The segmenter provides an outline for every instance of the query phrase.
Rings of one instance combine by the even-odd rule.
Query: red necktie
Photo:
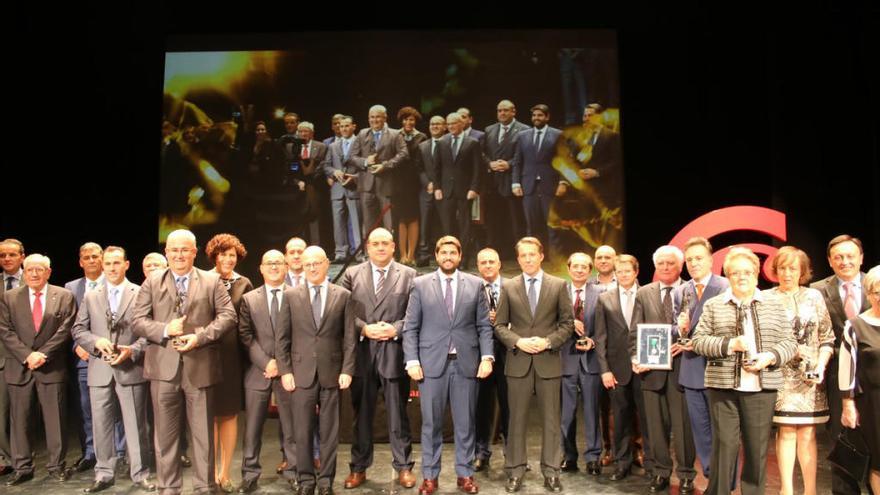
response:
[[[582,302],[581,295],[582,289],[576,289],[576,297],[573,309],[575,318],[580,319],[583,317],[581,310],[582,308]]]
[[[306,144],[304,146],[303,144],[301,158],[304,159],[308,159],[309,157],[309,146],[310,145]]]
[[[36,330],[36,333],[39,333],[42,320],[43,316],[43,310],[41,298],[42,292],[35,292],[35,299],[33,305],[32,314],[34,326]]]

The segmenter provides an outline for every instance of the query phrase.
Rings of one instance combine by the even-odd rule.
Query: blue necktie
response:
[[[119,303],[118,295],[119,289],[117,288],[112,288],[110,291],[109,300],[110,308],[113,315],[117,314]]]
[[[374,146],[374,150],[378,150],[380,140],[381,136],[381,131],[375,131],[373,132]]]
[[[343,148],[343,156],[346,161],[349,157],[349,153],[350,143],[348,140],[344,140],[342,144]]]

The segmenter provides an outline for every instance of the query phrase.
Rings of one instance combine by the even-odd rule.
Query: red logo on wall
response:
[[[733,206],[712,211],[697,218],[687,225],[673,237],[669,244],[683,249],[685,243],[690,237],[700,236],[710,239],[716,235],[736,231],[754,231],[771,236],[783,242],[787,240],[786,229],[786,218],[784,213],[768,208],[753,206]],[[765,279],[775,282],[775,278],[770,276],[770,262],[777,251],[775,247],[763,244],[746,243],[739,245],[750,249],[760,255],[767,255],[761,270]],[[724,258],[732,246],[728,246],[713,252],[713,273],[720,275]]]

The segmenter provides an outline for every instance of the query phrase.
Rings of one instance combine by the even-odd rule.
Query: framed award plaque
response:
[[[640,365],[650,369],[665,370],[672,370],[672,357],[671,353],[672,337],[672,325],[668,324],[639,324],[637,327],[637,358]]]

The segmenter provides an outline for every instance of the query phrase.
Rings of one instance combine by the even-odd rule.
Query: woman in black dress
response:
[[[237,437],[237,416],[243,405],[243,379],[240,348],[237,330],[228,332],[221,337],[219,344],[223,368],[223,380],[215,386],[212,396],[212,408],[215,418],[215,476],[217,485],[226,493],[233,492],[233,485],[229,477],[230,468]],[[238,313],[243,295],[254,288],[249,279],[236,273],[234,269],[238,261],[244,258],[247,252],[244,246],[236,236],[229,234],[218,234],[211,239],[206,246],[206,254],[215,265],[211,272],[217,273],[229,292],[233,305]]]
[[[418,163],[419,151],[418,147],[420,143],[427,139],[426,135],[415,128],[422,116],[414,107],[406,106],[398,111],[397,118],[402,127],[401,132],[404,138],[408,152],[408,158],[399,164],[396,171],[393,203],[394,207],[393,211],[398,221],[398,242],[401,263],[411,266],[415,266],[415,251],[418,244],[419,230],[419,196],[418,192],[420,187]]]

